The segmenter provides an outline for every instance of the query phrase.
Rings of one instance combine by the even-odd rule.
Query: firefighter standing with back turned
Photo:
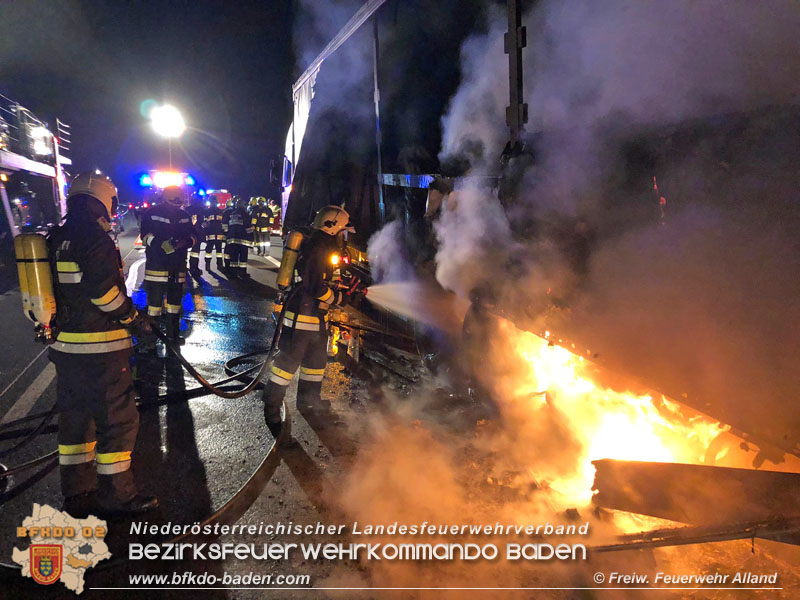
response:
[[[268,208],[264,196],[256,199],[257,203],[251,210],[251,222],[254,228],[255,243],[257,254],[261,256],[268,256],[270,247],[270,231],[272,220],[272,211]]]
[[[195,241],[188,253],[189,259],[189,272],[196,280],[200,278],[202,272],[199,267],[199,260],[201,249],[201,245],[204,240],[204,231],[203,227],[206,210],[199,196],[193,192],[190,203],[187,209],[195,235]]]
[[[138,413],[135,403],[130,362],[132,351],[131,329],[140,335],[147,327],[128,296],[121,270],[122,260],[109,234],[111,214],[116,210],[117,192],[112,180],[97,171],[76,176],[68,189],[66,222],[52,231],[48,238],[49,254],[55,280],[58,334],[49,352],[57,373],[57,403],[59,414],[58,446],[62,492],[65,498],[64,508],[75,517],[82,518],[99,509],[102,514],[136,514],[157,507],[156,497],[138,495],[131,469],[131,457],[138,430]]]
[[[162,202],[144,212],[140,231],[146,248],[146,258],[144,284],[147,296],[148,316],[155,318],[162,316],[164,297],[166,292],[166,336],[178,344],[182,342],[179,336],[180,314],[186,276],[186,260],[188,249],[195,245],[196,235],[189,214],[182,209],[183,193],[179,187],[172,186],[164,189]]]
[[[288,386],[299,366],[300,371],[297,395],[298,410],[325,413],[330,410],[330,404],[321,400],[321,388],[327,361],[328,311],[331,306],[341,306],[363,294],[359,288],[344,289],[340,283],[333,280],[335,266],[338,262],[344,231],[354,231],[349,222],[349,215],[345,210],[336,206],[326,206],[318,211],[313,222],[311,234],[301,242],[296,267],[300,280],[295,289],[288,297],[279,346],[263,396],[265,420],[268,427],[275,437],[280,433],[283,400]]]
[[[222,227],[222,212],[219,208],[216,196],[211,196],[209,199],[211,206],[206,210],[204,218],[203,228],[205,240],[205,265],[206,271],[211,271],[212,250],[216,252],[216,265],[218,270],[222,271],[224,268],[222,247],[224,238]]]
[[[223,229],[226,241],[225,252],[230,261],[227,274],[230,279],[243,279],[247,277],[247,262],[248,250],[252,242],[253,228],[245,199],[235,197],[233,208],[223,213]]]

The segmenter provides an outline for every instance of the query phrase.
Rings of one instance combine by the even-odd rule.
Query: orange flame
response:
[[[507,321],[500,325],[514,354],[527,368],[516,370],[510,399],[521,410],[532,412],[532,418],[546,407],[557,412],[578,444],[579,460],[573,463],[579,466],[571,472],[549,480],[549,487],[565,507],[587,505],[591,500],[595,470],[592,460],[608,459],[692,463],[702,463],[710,442],[727,428],[707,417],[688,410],[678,403],[666,399],[606,389],[593,381],[589,362],[565,348],[550,344],[548,340],[517,329]]]

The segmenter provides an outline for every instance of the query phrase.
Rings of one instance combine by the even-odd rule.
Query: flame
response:
[[[718,422],[665,398],[607,389],[593,381],[590,362],[565,348],[550,344],[550,331],[546,335],[547,339],[517,329],[509,322],[501,322],[502,335],[524,368],[515,369],[510,392],[508,384],[502,385],[507,408],[513,406],[514,411],[523,411],[527,422],[535,421],[538,413],[546,408],[556,413],[576,442],[574,446],[580,454],[572,471],[548,478],[549,487],[566,507],[587,505],[591,500],[595,470],[592,460],[607,459],[669,462],[701,464],[711,441],[727,429]],[[530,470],[536,478],[536,464]]]

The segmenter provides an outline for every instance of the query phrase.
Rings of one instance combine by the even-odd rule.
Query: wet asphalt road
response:
[[[159,495],[161,507],[147,518],[152,522],[188,524],[204,520],[229,499],[256,470],[274,440],[264,425],[260,390],[234,401],[207,395],[185,402],[180,398],[199,385],[161,347],[157,356],[136,356],[137,396],[150,401],[165,393],[179,401],[140,410],[140,425],[133,465],[139,487],[144,492]],[[248,270],[254,279],[246,282],[230,282],[215,269],[190,282],[183,301],[183,355],[211,382],[225,378],[223,364],[232,357],[268,347],[274,328],[271,312],[275,276],[280,256],[280,238],[273,238],[273,261],[251,255]],[[40,345],[32,340],[30,323],[20,316],[18,288],[0,296],[0,303],[8,338],[16,351],[4,354],[0,363],[0,390],[8,388],[0,398],[0,415],[10,414],[7,420],[48,410],[55,402],[55,373]],[[274,512],[284,511],[285,520],[301,520],[303,510],[309,511],[308,520],[313,519],[313,499],[324,486],[324,477],[316,477],[320,469],[301,447],[306,446],[320,458],[327,451],[300,414],[294,414],[295,432],[301,442],[287,462],[280,466],[264,492],[242,521],[260,522]],[[43,468],[14,477],[2,499],[0,519],[0,562],[10,563],[16,528],[30,512],[33,502],[61,507],[57,468]],[[127,284],[138,307],[147,304],[140,284],[144,273],[144,254],[133,246],[138,230],[129,216],[128,228],[118,239],[126,270]],[[124,574],[158,572],[160,565],[139,563],[133,567],[87,573],[87,586],[127,586]],[[51,431],[0,462],[13,467],[57,449],[55,433]],[[40,591],[40,587],[13,575],[8,582],[21,593]],[[109,540],[114,555],[125,554],[125,535]],[[72,596],[55,585],[48,590],[48,597]],[[103,592],[88,590],[84,597],[104,597]],[[292,385],[287,400],[293,403],[296,384]],[[347,384],[341,376],[338,384]]]

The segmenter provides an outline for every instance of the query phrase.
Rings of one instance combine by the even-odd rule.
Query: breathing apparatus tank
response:
[[[289,288],[293,282],[295,267],[298,259],[300,247],[305,236],[299,231],[292,231],[287,237],[276,282],[280,291],[283,292]]]
[[[32,233],[18,235],[14,240],[15,252],[22,299],[23,311],[26,317],[35,324],[36,334],[36,339],[45,343],[52,343],[53,339],[52,325],[56,314],[56,302],[53,289],[52,275],[48,257],[46,240],[43,235]]]

